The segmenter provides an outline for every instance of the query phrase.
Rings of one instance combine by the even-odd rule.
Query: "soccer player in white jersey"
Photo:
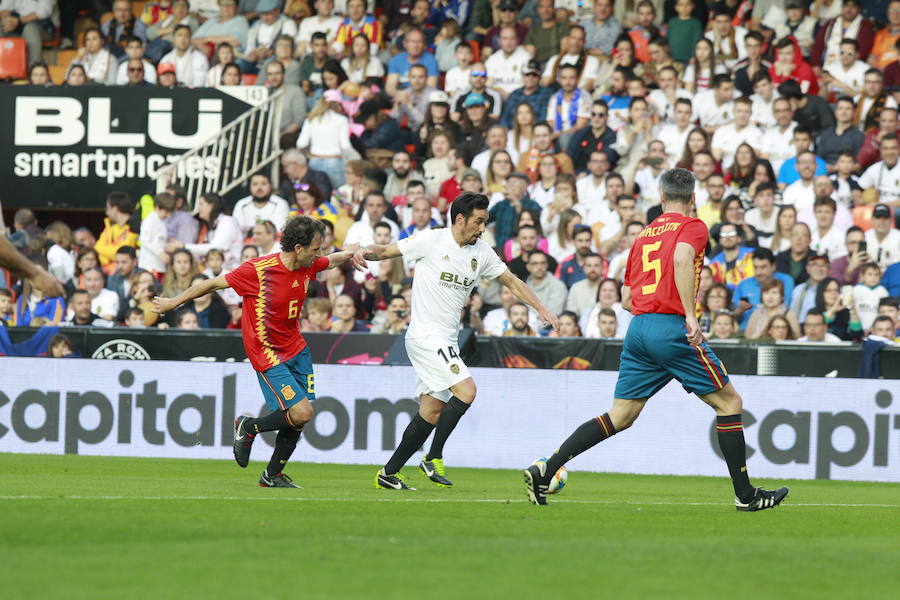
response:
[[[532,290],[513,274],[481,238],[487,224],[489,199],[483,194],[464,192],[453,201],[450,213],[452,226],[446,228],[427,230],[389,245],[371,245],[358,250],[356,256],[362,260],[384,260],[400,256],[416,262],[412,296],[412,315],[405,341],[407,353],[416,373],[416,394],[420,405],[393,455],[375,477],[375,487],[382,489],[411,489],[398,472],[435,429],[432,446],[418,466],[433,483],[447,487],[453,485],[446,475],[442,457],[443,445],[476,397],[476,385],[459,353],[458,336],[461,313],[476,283],[482,279],[499,279],[516,297],[536,310],[541,320],[558,330],[558,319],[541,303]]]

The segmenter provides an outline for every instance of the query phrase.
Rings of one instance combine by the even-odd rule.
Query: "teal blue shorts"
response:
[[[678,380],[687,392],[702,395],[721,390],[730,380],[723,364],[705,342],[698,345],[689,344],[686,337],[685,318],[679,315],[650,313],[635,316],[630,323],[624,342],[620,360],[619,373],[614,397],[624,399],[638,399],[651,397],[673,379]]]
[[[311,402],[315,400],[314,377],[310,349],[307,347],[291,359],[263,372],[257,371],[257,376],[263,395],[270,410],[286,410],[306,398]]]

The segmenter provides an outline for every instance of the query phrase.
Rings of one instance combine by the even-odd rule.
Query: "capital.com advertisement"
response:
[[[0,357],[0,452],[231,459],[232,422],[236,414],[258,414],[265,407],[253,370],[244,363],[141,362]],[[900,481],[900,391],[896,381],[876,380],[733,376],[732,380],[744,398],[749,473],[756,477]],[[472,369],[479,396],[446,445],[445,458],[449,465],[517,469],[554,450],[577,425],[608,410],[616,378],[615,372],[488,369]],[[387,460],[417,406],[411,397],[416,379],[411,367],[320,365],[316,367],[316,417],[306,426],[294,459],[316,462],[380,464]],[[634,426],[573,460],[569,466],[574,470],[659,474],[727,476],[726,466],[718,455],[712,410],[673,382],[649,402]],[[252,459],[267,460],[275,433],[268,433],[255,443]]]

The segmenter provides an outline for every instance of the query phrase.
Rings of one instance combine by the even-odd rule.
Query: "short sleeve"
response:
[[[678,242],[682,242],[689,243],[694,249],[696,254],[699,255],[704,252],[709,238],[709,232],[705,223],[698,219],[694,219],[685,223],[678,238]]]
[[[424,258],[429,248],[433,246],[437,230],[426,230],[413,235],[397,242],[398,247],[402,255],[409,260],[417,260]]]
[[[259,291],[259,279],[254,265],[249,261],[242,264],[236,269],[225,275],[226,282],[240,297],[257,296]]]
[[[494,251],[488,245],[481,243],[482,252],[480,252],[483,264],[481,271],[481,277],[492,280],[502,275],[507,269],[507,265],[503,263]]]
[[[328,269],[330,265],[330,261],[328,257],[324,256],[320,256],[313,261],[309,269],[311,275],[314,275],[324,270]]]

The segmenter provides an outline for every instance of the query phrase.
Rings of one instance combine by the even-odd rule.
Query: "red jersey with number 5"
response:
[[[329,267],[329,258],[317,257],[309,267],[292,270],[287,269],[278,253],[249,260],[225,276],[227,283],[243,298],[242,313],[242,337],[246,353],[254,369],[263,372],[296,356],[306,347],[306,342],[300,333],[299,324],[300,312],[305,300],[309,283],[317,273]]]
[[[709,235],[708,228],[702,220],[677,213],[664,213],[641,231],[630,251],[626,267],[624,284],[630,287],[632,314],[656,313],[686,315],[676,286],[674,274],[674,255],[677,244],[681,242],[690,244],[695,250],[694,268],[695,272],[693,299],[696,294],[705,250]]]

